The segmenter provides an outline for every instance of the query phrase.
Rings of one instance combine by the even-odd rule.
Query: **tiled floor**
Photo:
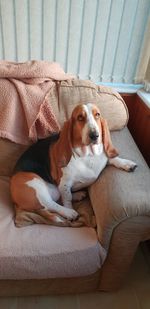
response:
[[[139,249],[136,255],[130,272],[127,278],[125,286],[116,293],[97,293],[85,294],[70,296],[51,296],[41,297],[11,298],[0,298],[0,309],[59,309],[150,309],[150,258],[145,259],[142,251]]]

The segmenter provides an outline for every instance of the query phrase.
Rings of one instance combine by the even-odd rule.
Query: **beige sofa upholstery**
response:
[[[106,256],[106,250],[103,248],[98,240],[96,230],[88,227],[74,228],[50,226],[39,224],[29,226],[18,229],[14,224],[14,213],[9,192],[9,179],[4,176],[0,178],[1,196],[0,195],[1,214],[0,237],[0,280],[3,279],[38,279],[74,277],[85,276],[94,273],[101,268],[103,262]]]
[[[70,293],[85,292],[97,290],[103,290],[107,291],[119,288],[129,268],[135,253],[140,242],[150,238],[150,176],[149,169],[134,142],[126,126],[128,116],[126,107],[121,97],[110,89],[102,86],[96,86],[89,82],[76,80],[67,82],[57,83],[50,93],[51,102],[56,115],[62,124],[64,119],[68,118],[73,108],[79,101],[86,102],[96,102],[100,107],[102,115],[108,119],[109,126],[112,131],[112,137],[114,144],[119,150],[121,156],[135,161],[139,165],[134,173],[129,173],[107,166],[99,178],[89,189],[90,200],[96,217],[97,229],[85,226],[77,228],[67,227],[57,227],[45,225],[33,225],[18,229],[14,224],[14,212],[9,191],[9,176],[18,157],[25,147],[21,145],[17,145],[6,140],[0,140],[0,236],[0,295],[42,295],[52,293]]]

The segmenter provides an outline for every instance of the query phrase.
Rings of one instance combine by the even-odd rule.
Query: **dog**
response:
[[[17,163],[10,184],[10,189],[13,202],[16,210],[37,213],[47,219],[51,219],[53,214],[53,222],[60,222],[64,218],[70,220],[77,220],[78,214],[72,207],[72,199],[79,200],[85,198],[85,191],[82,191],[96,181],[103,169],[109,164],[128,172],[133,171],[137,167],[136,163],[130,160],[119,158],[117,150],[112,143],[108,126],[106,120],[102,118],[100,111],[96,105],[91,103],[80,104],[75,107],[69,120],[65,122],[60,133],[53,134],[48,138],[41,140],[29,147],[20,158]],[[61,196],[62,205],[58,203]]]

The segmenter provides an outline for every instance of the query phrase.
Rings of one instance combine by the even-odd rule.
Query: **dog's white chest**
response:
[[[107,163],[107,158],[103,150],[103,145],[94,145],[94,154],[92,151],[90,147],[89,146],[85,147],[87,148],[84,154],[80,152],[80,156],[77,155],[77,152],[74,153],[74,156],[72,156],[70,161],[68,165],[64,168],[63,169],[63,177],[64,181],[69,181],[71,186],[73,190],[77,190],[88,186],[94,182],[98,177],[102,170],[103,170]],[[79,151],[78,148],[77,151]]]

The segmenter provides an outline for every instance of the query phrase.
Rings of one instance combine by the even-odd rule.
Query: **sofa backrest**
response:
[[[115,130],[119,130],[123,128],[127,124],[128,120],[128,111],[125,103],[119,93],[112,89],[112,88],[100,85],[98,86],[92,82],[87,80],[81,80],[75,79],[73,80],[62,81],[61,83],[57,83],[58,104],[55,104],[56,90],[53,90],[50,94],[50,102],[52,103],[53,109],[58,120],[61,126],[62,126],[65,120],[69,118],[75,106],[79,103],[93,103],[97,104],[100,109],[102,116],[107,119],[109,128],[111,131]]]
[[[93,83],[89,81],[75,79],[73,80],[64,81],[60,82],[56,82],[54,86],[49,93],[49,102],[51,103],[52,107],[57,119],[61,127],[65,120],[69,118],[75,106],[80,103],[89,103],[89,102],[97,104],[99,106],[102,116],[107,119],[110,130],[119,130],[126,126],[128,119],[128,113],[127,108],[121,96],[115,91],[108,87],[102,86],[98,86]],[[6,139],[0,138],[0,175],[10,176],[11,175],[16,162],[20,156],[28,146],[20,145],[12,142]]]

